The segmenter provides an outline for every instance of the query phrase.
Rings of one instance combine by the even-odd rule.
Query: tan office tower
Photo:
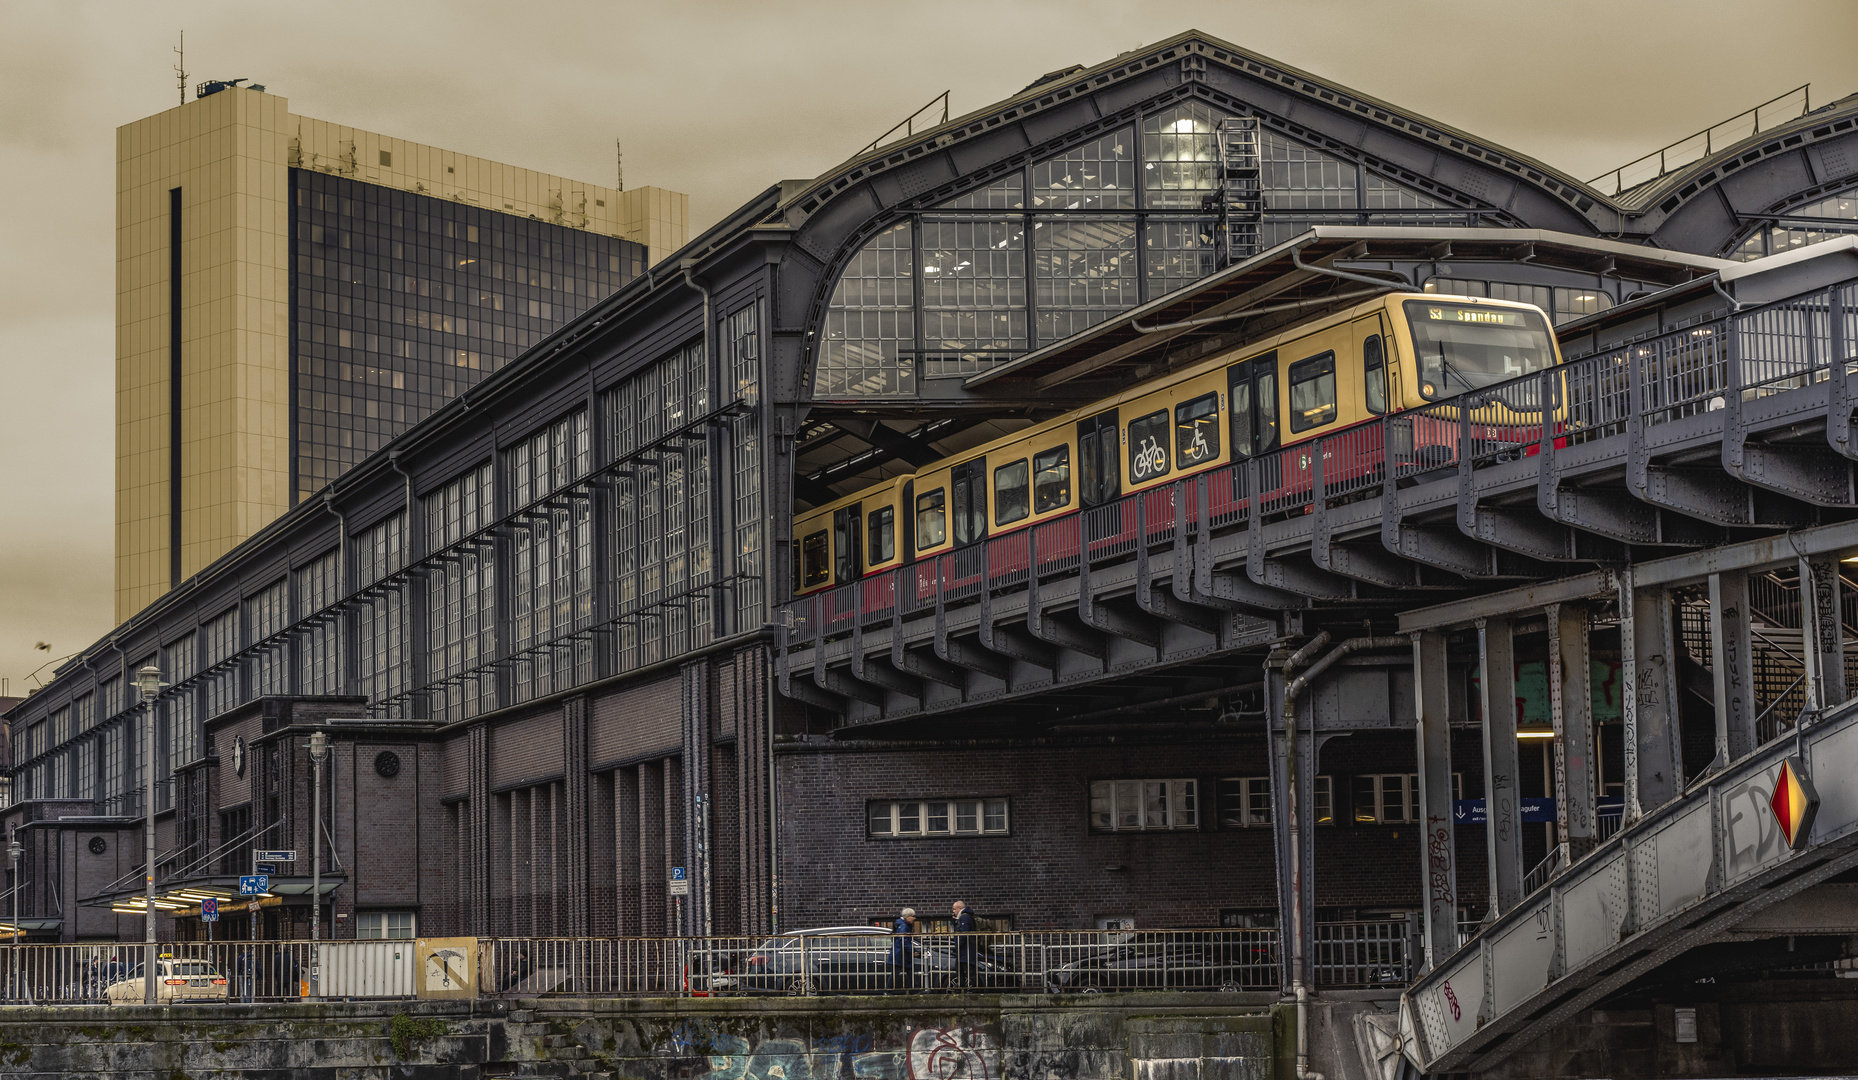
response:
[[[688,234],[688,196],[656,187],[615,190],[291,114],[286,99],[257,89],[205,83],[197,100],[119,128],[117,193],[117,435],[115,614],[124,621],[427,414],[683,244]]]

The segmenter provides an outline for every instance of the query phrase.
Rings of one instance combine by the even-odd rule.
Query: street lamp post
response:
[[[21,936],[18,924],[17,893],[19,878],[19,861],[24,849],[16,837],[11,840],[7,850],[11,859],[12,879],[10,892],[11,908],[11,943],[17,945]],[[9,994],[18,990],[17,981],[17,955],[15,951],[13,962],[9,965],[14,974],[13,986],[9,987]]]
[[[324,762],[328,754],[327,737],[323,731],[317,730],[310,735],[309,752],[313,767],[313,832],[310,841],[312,861],[312,949],[310,979],[310,999],[320,1000],[320,920],[321,898],[320,886],[321,856],[322,784]]]
[[[155,875],[155,701],[162,686],[160,668],[151,665],[140,668],[136,676],[136,685],[145,709],[143,752],[145,813],[144,849],[145,869],[145,939],[143,973],[144,1003],[156,1004],[156,909],[153,903]]]

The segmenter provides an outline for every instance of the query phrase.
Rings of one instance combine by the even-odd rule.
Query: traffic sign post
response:
[[[213,924],[219,920],[219,902],[217,898],[208,897],[202,900],[201,907],[201,919],[206,926],[208,942],[213,941]]]
[[[669,894],[675,896],[687,896],[689,892],[689,883],[686,873],[686,867],[672,867],[669,885]]]

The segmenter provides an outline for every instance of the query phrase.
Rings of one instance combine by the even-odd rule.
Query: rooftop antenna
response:
[[[180,33],[180,45],[173,50],[177,56],[177,62],[174,67],[177,78],[179,93],[179,103],[184,105],[186,101],[187,73],[184,68],[184,29]]]
[[[623,148],[621,141],[616,138],[616,191],[624,191]]]

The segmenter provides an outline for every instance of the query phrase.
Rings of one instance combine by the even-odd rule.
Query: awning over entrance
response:
[[[156,889],[152,900],[156,910],[177,918],[200,917],[202,900],[211,899],[220,901],[222,911],[243,910],[258,900],[257,906],[274,906],[287,898],[306,897],[314,890],[315,884],[311,876],[271,877],[268,891],[256,896],[239,895],[239,875],[221,875],[165,884]],[[141,889],[118,889],[86,898],[80,902],[85,906],[110,908],[114,913],[141,915],[147,910],[147,899]],[[322,875],[320,895],[326,897],[347,880],[345,875],[337,873]]]

